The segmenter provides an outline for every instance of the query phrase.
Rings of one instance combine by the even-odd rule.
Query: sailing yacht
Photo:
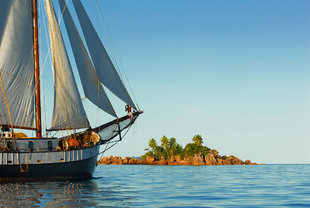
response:
[[[97,164],[97,157],[120,141],[143,111],[139,110],[133,101],[123,83],[84,7],[80,0],[72,0],[78,21],[74,22],[65,0],[58,0],[70,44],[73,54],[74,60],[70,60],[64,42],[63,33],[57,20],[54,6],[52,0],[44,0],[45,10],[48,21],[48,26],[54,82],[54,103],[51,124],[43,136],[41,117],[40,71],[39,54],[38,19],[38,0],[0,0],[0,7],[0,128],[0,180],[5,181],[19,179],[25,180],[50,179],[70,179],[91,178]],[[85,96],[91,102],[96,105],[96,107],[115,118],[109,122],[95,127],[91,126],[85,111],[72,69],[70,61],[75,61]],[[112,93],[134,111],[122,117],[118,117],[105,89]],[[36,137],[28,137],[24,132],[17,132],[24,130],[35,132]],[[67,134],[58,137],[48,136],[59,132],[67,132]],[[82,31],[80,35],[77,28],[78,23]],[[81,35],[84,35],[84,42]]]

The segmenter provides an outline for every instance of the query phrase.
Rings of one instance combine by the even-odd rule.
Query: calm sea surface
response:
[[[252,166],[131,166],[98,166],[92,180],[68,182],[37,182],[0,184],[0,207],[95,207],[310,207],[310,165],[274,165]]]

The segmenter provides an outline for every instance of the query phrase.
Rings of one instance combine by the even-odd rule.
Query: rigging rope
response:
[[[115,141],[111,141],[114,139],[111,140],[106,143],[105,149],[98,154],[98,155],[102,155],[99,160],[100,161],[103,157],[103,153],[104,153],[108,150],[114,146],[119,142],[122,140],[120,139]],[[122,138],[124,138],[135,123],[132,124],[127,128],[125,133],[123,134]],[[112,143],[112,145],[111,146],[107,146],[110,144]],[[126,130],[124,129],[120,131]]]
[[[4,109],[5,109],[6,105],[5,106],[5,102],[3,98],[5,96],[1,96],[1,104],[2,104],[1,108]],[[7,124],[9,121],[8,117],[7,119],[7,115],[5,112],[4,116],[4,122]],[[3,120],[1,119],[2,124],[3,122]],[[1,118],[3,118],[2,116],[1,114]]]
[[[10,110],[9,105],[5,91],[2,79],[1,72],[0,74],[0,79],[2,88],[6,103],[7,107],[8,113],[10,120],[12,135],[12,142],[14,142],[13,137],[14,132],[12,120]]]
[[[97,0],[95,0],[96,5],[95,6],[97,9],[97,13],[95,11],[95,16],[100,25],[99,29],[101,33],[102,37],[105,37],[102,35],[106,34],[102,31],[102,28],[105,28],[107,36],[107,41],[108,45],[111,50],[111,58],[113,59],[116,66],[116,68],[123,83],[125,84],[123,77],[122,79],[122,74],[125,76],[126,82],[128,86],[134,101],[136,104],[138,109],[136,110],[139,110],[139,106],[136,98],[131,86],[128,78],[125,71],[114,44],[107,25],[102,15],[100,14],[103,12],[102,8],[100,12],[99,7],[99,5]],[[92,7],[94,7],[93,4]],[[98,17],[99,15],[99,19]]]

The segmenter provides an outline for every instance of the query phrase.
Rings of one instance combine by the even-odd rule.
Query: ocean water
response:
[[[310,165],[273,165],[251,166],[141,166],[137,165],[125,166],[109,165],[111,166],[98,166],[93,179],[83,181],[8,183],[0,184],[0,207],[122,207],[310,207]]]

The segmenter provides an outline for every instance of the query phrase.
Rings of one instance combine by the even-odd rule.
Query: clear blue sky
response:
[[[139,105],[145,112],[124,140],[106,153],[106,155],[137,156],[143,154],[149,139],[153,138],[158,139],[162,136],[175,137],[180,144],[185,145],[196,134],[201,134],[207,146],[218,150],[220,154],[233,155],[259,163],[310,163],[310,40],[310,1],[304,0],[233,0],[196,0],[192,1],[184,0],[97,0],[99,6],[103,11],[105,26],[99,33],[106,35],[108,31],[118,54],[113,56],[119,58]],[[85,7],[91,12],[96,2],[92,0]],[[123,104],[118,104],[118,112],[125,113]],[[105,113],[102,117],[110,118]],[[96,19],[92,12],[91,18]]]

